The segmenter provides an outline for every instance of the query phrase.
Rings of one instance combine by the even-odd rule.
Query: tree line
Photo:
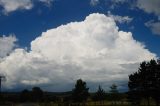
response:
[[[73,91],[62,93],[56,93],[43,91],[40,87],[34,87],[30,90],[25,89],[22,91],[18,93],[9,94],[7,97],[7,93],[3,95],[3,99],[1,98],[2,101],[7,101],[17,103],[22,102],[20,103],[31,102],[37,103],[42,102],[51,102],[68,103],[64,105],[67,106],[67,104],[72,103],[80,104],[84,106],[85,106],[85,103],[90,99],[91,101],[95,101],[95,105],[96,103],[99,104],[104,105],[104,101],[107,100],[112,101],[113,105],[116,101],[118,101],[122,100],[122,96],[120,96],[124,94],[119,93],[119,92],[116,85],[114,83],[110,88],[110,90],[107,94],[105,91],[100,85],[97,90],[97,91],[93,93],[89,93],[89,89],[87,86],[86,82],[81,79],[78,79],[76,82],[75,87],[71,90]],[[124,99],[124,96],[123,97]]]

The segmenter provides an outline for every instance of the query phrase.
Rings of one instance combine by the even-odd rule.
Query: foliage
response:
[[[158,62],[154,60],[150,60],[149,62],[143,62],[141,63],[138,71],[130,75],[129,76],[129,80],[128,84],[129,90],[129,99],[134,102],[138,102],[134,100],[138,99],[140,102],[140,100],[146,98],[144,99],[148,100],[148,105],[150,104],[149,101],[150,103],[150,98],[156,99],[157,105],[160,99],[159,94],[160,96],[160,66],[159,62]]]
[[[120,95],[118,89],[117,90],[117,85],[116,84],[112,84],[112,86],[110,88],[109,100],[114,101],[118,101],[120,99]]]
[[[40,102],[41,101],[42,103],[44,96],[44,92],[38,87],[34,87],[33,86],[32,91],[28,91],[27,89],[23,90],[20,95],[20,101],[23,102],[30,102],[28,101],[36,102]]]
[[[110,93],[115,94],[117,94],[118,93],[117,86],[116,84],[112,84],[112,87],[111,85],[110,90],[111,88]]]
[[[75,87],[72,91],[72,98],[74,102],[85,102],[87,99],[89,95],[88,90],[90,89],[86,87],[86,82],[85,82],[80,79],[78,80],[77,81],[75,85]]]
[[[33,87],[32,90],[32,97],[33,101],[34,101],[38,102],[43,100],[43,91],[38,87]]]
[[[94,101],[104,101],[105,99],[106,93],[105,92],[101,87],[100,85],[99,87],[93,98]]]
[[[26,89],[25,89],[21,92],[20,97],[20,101],[23,102],[27,102],[31,100],[31,96],[30,91],[29,91]]]

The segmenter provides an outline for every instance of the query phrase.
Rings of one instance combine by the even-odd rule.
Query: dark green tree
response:
[[[117,85],[116,84],[112,84],[112,86],[110,88],[109,100],[111,100],[113,105],[115,105],[118,100],[119,102],[120,97],[119,99],[120,95],[119,97],[119,92],[117,88]]]
[[[141,99],[146,99],[148,102],[148,106],[150,105],[150,98],[156,99],[155,100],[157,104],[157,106],[159,105],[159,101],[160,99],[159,95],[160,89],[159,91],[160,87],[160,64],[155,60],[151,60],[148,62],[142,62],[140,65],[140,67],[137,72],[133,73],[134,74],[129,75],[129,80],[128,84],[129,90],[129,99],[134,102],[135,102],[136,98],[139,98],[136,100],[139,100],[139,104]]]
[[[105,92],[101,87],[100,85],[99,87],[93,98],[94,101],[100,101],[101,104],[103,104],[106,96],[106,93]]]
[[[146,62],[142,62],[140,65],[138,72],[132,73],[134,74],[129,75],[129,80],[128,85],[129,89],[128,96],[129,100],[131,101],[133,105],[139,105],[141,100],[144,96],[146,90],[147,80],[145,79],[148,79],[148,75],[147,75],[149,70],[147,68],[147,64]]]
[[[158,60],[154,62],[152,62],[152,65],[150,61],[151,66],[150,64],[150,69],[151,73],[150,71],[151,75],[150,73],[151,79],[150,77],[151,80],[149,84],[150,84],[150,91],[151,93],[150,94],[152,98],[156,101],[156,105],[159,106],[160,102],[160,61]]]
[[[86,83],[87,82],[85,82],[80,79],[78,80],[77,81],[75,85],[75,87],[72,91],[72,98],[74,102],[80,102],[78,103],[82,102],[85,102],[87,99],[89,95],[88,91],[89,89],[88,87],[87,89]]]
[[[38,87],[33,87],[32,90],[31,94],[32,92],[32,100],[35,102],[41,102],[43,99],[44,94],[42,90]]]
[[[21,92],[20,97],[20,101],[23,102],[29,102],[31,99],[31,92],[26,89],[25,89]]]
[[[140,104],[141,98],[140,92],[141,94],[140,89],[138,86],[139,80],[139,78],[138,80],[139,76],[137,72],[133,74],[132,73],[129,77],[129,80],[128,84],[129,90],[128,95],[128,99],[132,104],[134,106],[136,105],[137,106]]]
[[[109,88],[111,89],[110,92],[112,94],[117,94],[118,93],[117,86],[116,84],[111,84],[113,85]]]

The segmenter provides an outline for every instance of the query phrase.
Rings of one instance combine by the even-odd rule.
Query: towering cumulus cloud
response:
[[[6,75],[8,80],[5,84],[6,88],[22,87],[31,86],[41,86],[47,89],[52,90],[60,91],[71,90],[72,84],[79,78],[81,78],[88,82],[91,87],[94,84],[101,84],[105,87],[109,87],[106,85],[113,83],[119,83],[127,80],[129,74],[137,70],[138,63],[142,61],[151,59],[156,57],[155,55],[145,48],[143,44],[133,39],[132,34],[133,33],[121,31],[120,32],[115,22],[111,17],[108,17],[102,14],[95,13],[87,16],[85,20],[81,22],[72,22],[47,31],[42,33],[43,34],[31,42],[31,50],[28,52],[22,49],[17,49],[7,57],[0,64],[0,71]]]

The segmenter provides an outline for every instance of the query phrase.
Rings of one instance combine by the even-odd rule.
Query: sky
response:
[[[158,45],[160,45],[160,0],[0,0],[0,74],[6,76],[7,80],[2,83],[4,91],[18,91],[26,88],[30,89],[34,86],[38,86],[47,91],[53,91],[60,92],[72,90],[77,79],[81,79],[87,82],[87,85],[90,89],[90,91],[95,91],[100,84],[104,90],[108,90],[113,83],[118,85],[118,90],[127,90],[128,75],[129,75],[138,70],[139,64],[143,61],[148,61],[151,59],[158,59],[160,55],[160,50]]]

